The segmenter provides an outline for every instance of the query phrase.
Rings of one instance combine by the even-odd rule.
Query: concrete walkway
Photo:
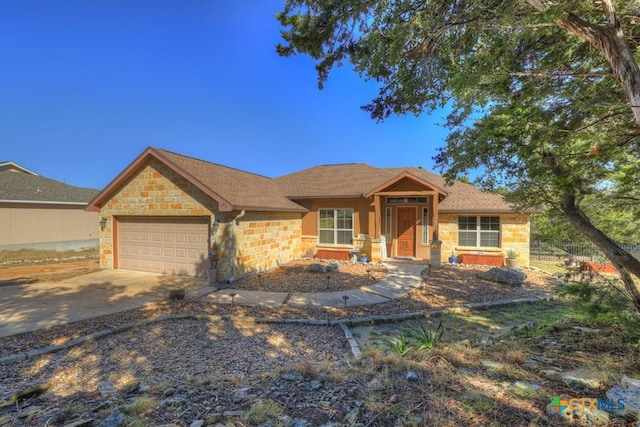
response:
[[[388,270],[386,279],[366,287],[343,291],[318,293],[246,291],[231,289],[217,290],[203,280],[123,270],[107,270],[75,277],[57,282],[41,282],[33,284],[0,287],[0,337],[8,336],[116,313],[144,306],[167,298],[169,290],[178,288],[186,290],[186,298],[225,304],[234,303],[240,305],[270,307],[344,307],[345,301],[344,296],[348,296],[347,306],[355,306],[381,303],[403,296],[421,284],[421,272],[427,265],[408,262],[394,262],[384,262]]]
[[[345,303],[344,297],[348,295],[347,306],[357,306],[382,303],[405,295],[421,285],[421,273],[427,265],[414,262],[396,261],[390,261],[384,263],[388,271],[387,277],[383,280],[369,286],[344,291],[311,293],[297,292],[273,292],[238,290],[231,288],[206,295],[201,299],[217,303],[232,303],[232,299],[235,304],[249,306],[276,307],[284,306],[302,308],[306,307],[311,308],[344,307]]]

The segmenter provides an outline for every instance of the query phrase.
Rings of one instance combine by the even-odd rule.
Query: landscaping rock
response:
[[[335,261],[332,261],[328,263],[327,268],[326,266],[327,271],[339,271],[341,267],[340,263],[339,263]]]
[[[513,383],[513,387],[520,390],[528,392],[536,392],[541,389],[541,386],[537,384],[534,384],[522,381],[515,381],[517,382]]]
[[[500,267],[495,267],[486,272],[477,273],[478,278],[492,282],[506,284],[510,286],[519,287],[523,284],[527,276],[522,270],[516,268]]]
[[[313,380],[309,382],[312,389],[317,390],[321,388],[322,386],[322,381],[320,380]]]
[[[325,273],[327,272],[327,268],[325,265],[317,263],[313,263],[308,266],[307,269],[308,272],[317,273]]]
[[[601,385],[602,380],[593,376],[592,374],[588,374],[575,371],[569,371],[571,372],[566,372],[561,375],[561,379],[568,385],[575,388],[595,389],[599,389]]]
[[[640,380],[634,379],[623,375],[622,384],[625,388],[615,386],[608,390],[606,394],[607,399],[609,399],[614,407],[619,407],[618,402],[623,398],[624,408],[625,409],[609,411],[620,415],[635,414],[640,413]]]
[[[384,385],[381,381],[377,379],[373,379],[367,384],[367,388],[370,390],[375,391],[380,391],[385,389]]]
[[[547,405],[546,410],[547,415],[559,417],[572,424],[577,422],[582,425],[596,426],[609,425],[609,415],[607,412],[597,409],[576,405],[572,407],[568,407],[560,413],[556,407],[552,407],[553,402]]]
[[[349,426],[353,426],[357,423],[360,416],[361,411],[360,408],[356,407],[351,410],[345,417],[343,421],[343,423]]]
[[[419,377],[419,375],[414,371],[408,371],[407,376],[407,380],[410,381],[418,381]]]
[[[280,377],[283,379],[289,381],[301,381],[303,378],[300,374],[294,371],[287,371]]]
[[[203,420],[194,420],[190,425],[190,427],[204,427],[205,423],[205,421]]]
[[[493,361],[489,360],[482,360],[481,363],[482,366],[488,369],[495,370],[497,370],[503,368],[507,366],[507,364],[500,362]]]
[[[237,404],[238,403],[242,402],[247,396],[248,388],[241,388],[236,391],[233,398],[233,403]]]
[[[121,412],[117,410],[111,412],[108,417],[101,421],[98,425],[98,427],[122,427],[126,425],[126,419],[125,415]]]

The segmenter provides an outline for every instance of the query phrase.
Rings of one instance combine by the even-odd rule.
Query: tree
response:
[[[283,27],[280,55],[307,54],[316,60],[320,88],[327,79],[331,69],[348,60],[363,78],[376,80],[380,84],[379,95],[363,108],[379,121],[393,114],[419,114],[450,103],[453,110],[447,121],[451,131],[446,145],[436,156],[437,163],[451,180],[476,167],[486,172],[478,183],[488,188],[509,187],[511,198],[520,208],[547,206],[557,208],[576,229],[599,247],[617,268],[634,303],[640,311],[640,293],[630,274],[640,278],[640,262],[622,249],[590,220],[581,206],[594,196],[610,207],[639,200],[640,69],[638,65],[640,36],[640,7],[636,0],[569,0],[563,1],[535,0],[288,0],[278,18]],[[636,220],[640,219],[638,208],[628,210]]]

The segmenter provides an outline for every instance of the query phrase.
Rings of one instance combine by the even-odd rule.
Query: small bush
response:
[[[247,421],[258,424],[264,423],[281,414],[283,409],[279,404],[269,399],[260,399],[251,405],[250,407],[244,415],[244,417]]]

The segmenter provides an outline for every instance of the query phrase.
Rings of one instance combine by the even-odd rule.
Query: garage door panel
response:
[[[170,274],[204,277],[206,272],[206,262],[208,258],[209,232],[209,218],[171,217],[164,218],[150,217],[126,217],[118,219],[118,254],[119,268],[131,269]]]

